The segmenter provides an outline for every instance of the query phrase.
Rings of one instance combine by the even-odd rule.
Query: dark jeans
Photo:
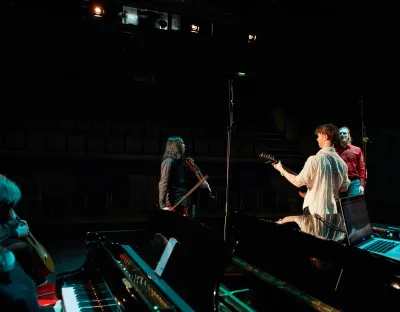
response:
[[[348,190],[345,192],[341,192],[340,195],[341,198],[346,197],[351,197],[360,195],[359,188],[361,184],[360,183],[360,179],[354,179],[356,180],[351,180],[349,186]]]
[[[36,284],[38,284],[44,281],[45,277],[41,275],[38,271],[38,269],[42,263],[40,258],[36,252],[31,245],[24,241],[19,239],[8,238],[0,244],[3,246],[13,252],[17,261],[28,275],[34,280]]]

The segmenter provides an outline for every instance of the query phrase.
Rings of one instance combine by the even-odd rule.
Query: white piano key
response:
[[[64,308],[64,312],[75,312],[80,311],[80,309],[78,305],[78,302],[75,296],[74,291],[74,287],[70,286],[71,287],[62,287],[62,291],[61,289],[63,304]]]

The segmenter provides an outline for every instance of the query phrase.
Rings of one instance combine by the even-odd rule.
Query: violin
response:
[[[204,177],[199,167],[194,163],[194,159],[190,157],[185,158],[185,162],[186,166],[192,170],[195,174],[198,179],[200,180],[204,179]],[[205,185],[208,189],[210,198],[214,198],[212,191],[208,183],[206,182],[205,181]]]

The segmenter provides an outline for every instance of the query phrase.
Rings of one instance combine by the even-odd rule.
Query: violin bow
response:
[[[208,179],[208,175],[206,175],[190,190],[173,206],[171,210],[173,210],[178,206],[189,196],[198,188]]]

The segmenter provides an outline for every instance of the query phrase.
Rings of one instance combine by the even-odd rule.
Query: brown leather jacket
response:
[[[187,192],[187,185],[185,177],[185,169],[183,165],[183,161],[167,157],[162,161],[161,166],[161,171],[159,185],[158,187],[159,191],[159,208],[163,208],[169,206],[174,206]],[[187,199],[180,204],[185,207],[188,203]]]

